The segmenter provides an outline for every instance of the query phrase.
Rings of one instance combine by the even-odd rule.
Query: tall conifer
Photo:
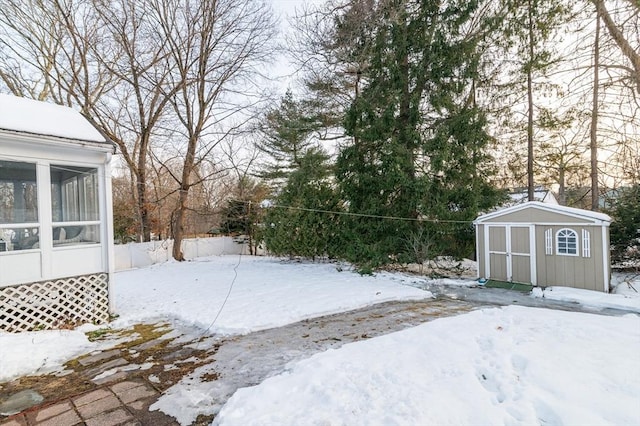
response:
[[[495,204],[498,193],[487,184],[480,165],[486,158],[484,149],[489,140],[484,116],[475,104],[474,83],[478,73],[477,37],[464,31],[478,6],[477,1],[457,0],[445,3],[431,0],[414,2],[399,0],[379,0],[371,13],[377,14],[378,25],[369,36],[372,41],[362,89],[346,115],[345,127],[353,142],[341,150],[337,163],[337,181],[351,213],[398,217],[404,220],[376,219],[355,217],[344,221],[343,244],[346,259],[375,264],[407,257],[406,243],[419,227],[437,220],[457,220],[462,221],[453,227],[438,226],[437,232],[429,232],[442,253],[469,256],[473,232],[470,223],[479,210]],[[452,243],[461,237],[464,241]]]

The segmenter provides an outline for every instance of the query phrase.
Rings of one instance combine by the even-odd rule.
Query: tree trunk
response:
[[[559,204],[565,206],[566,204],[566,197],[565,176],[565,168],[564,164],[560,164],[559,171]]]
[[[599,28],[601,17],[611,37],[618,46],[623,54],[628,58],[632,65],[631,77],[636,85],[636,89],[640,94],[640,53],[637,52],[625,37],[621,30],[616,25],[604,4],[604,0],[593,0],[597,10],[598,24],[597,31]],[[636,4],[640,11],[640,6],[636,3]]]
[[[147,196],[146,195],[146,173],[136,173],[136,181],[137,179],[136,187],[138,203],[138,210],[140,225],[140,239],[144,242],[150,241],[151,238],[150,221]]]
[[[184,222],[188,205],[189,190],[191,187],[191,177],[193,173],[195,165],[195,153],[198,141],[197,137],[192,135],[189,139],[182,173],[182,177],[180,185],[179,200],[179,204],[174,223],[174,233],[173,258],[177,261],[184,261],[185,259],[181,247],[184,236]]]
[[[143,242],[147,242],[151,240],[151,230],[149,208],[149,203],[147,195],[147,158],[149,146],[149,134],[143,128],[140,140],[140,146],[138,153],[137,163],[135,168],[137,199],[137,206],[139,215],[140,237]]]
[[[598,165],[597,154],[598,153],[597,138],[598,116],[599,73],[599,64],[600,20],[600,7],[596,7],[596,28],[594,46],[594,74],[592,107],[590,133],[590,153],[591,175],[591,211],[599,211]]]
[[[533,22],[533,15],[531,0],[528,1],[528,19],[529,55],[527,67],[527,93],[528,109],[527,132],[527,172],[528,194],[528,201],[534,201],[535,182],[534,181],[534,161],[533,138],[533,91],[533,84],[532,79],[534,55]]]
[[[181,247],[184,236],[184,223],[185,213],[187,209],[188,195],[188,186],[183,184],[179,193],[179,205],[175,215],[175,220],[173,223],[173,239],[174,237],[172,255],[176,261],[184,261],[185,259]]]

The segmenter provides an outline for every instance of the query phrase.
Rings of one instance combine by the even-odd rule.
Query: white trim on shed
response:
[[[595,212],[587,210],[564,206],[545,203],[535,201],[531,201],[525,203],[499,210],[479,216],[474,223],[480,223],[485,222],[492,218],[504,216],[504,215],[534,207],[540,210],[558,213],[559,212],[571,217],[591,220],[595,224],[609,226],[612,220],[611,217],[603,213]]]

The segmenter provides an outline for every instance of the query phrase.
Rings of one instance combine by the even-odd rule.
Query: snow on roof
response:
[[[542,202],[556,205],[558,204],[557,200],[551,191],[547,190],[536,190],[534,193],[534,201],[538,201]],[[528,201],[528,192],[525,191],[521,192],[514,192],[509,194],[510,201],[504,204],[508,206],[516,204],[523,203]]]
[[[527,208],[532,207],[548,211],[563,213],[571,216],[580,218],[606,222],[612,222],[612,218],[605,214],[588,210],[581,209],[559,205],[552,204],[535,201],[530,201],[524,203],[498,210],[478,217],[475,222],[481,222],[491,218]]]
[[[68,107],[4,94],[0,94],[0,129],[48,136],[52,136],[86,141],[107,143],[106,138],[85,118],[77,111]]]

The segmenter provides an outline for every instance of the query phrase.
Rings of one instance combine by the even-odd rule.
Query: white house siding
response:
[[[107,179],[100,179],[98,183],[100,196],[100,242],[89,246],[81,245],[43,249],[53,244],[49,171],[49,165],[75,166],[96,168],[100,177],[104,178],[109,171],[105,151],[110,150],[111,146],[98,150],[87,149],[72,143],[61,145],[42,143],[37,136],[17,134],[0,133],[1,159],[8,161],[17,161],[37,164],[38,184],[39,245],[35,250],[22,251],[0,254],[0,287],[90,273],[108,272],[112,269],[107,251],[112,241],[112,234],[109,230],[112,215],[111,208],[107,208],[106,193],[111,190]],[[100,251],[100,255],[95,255],[95,247]]]

